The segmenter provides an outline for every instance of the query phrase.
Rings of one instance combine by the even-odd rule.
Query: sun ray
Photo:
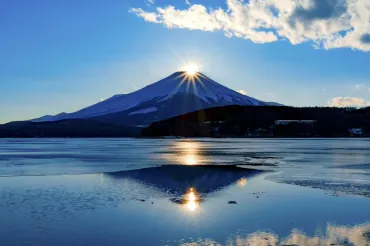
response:
[[[181,73],[176,77],[174,78],[177,79],[178,79],[182,77],[186,77],[186,74],[185,73]]]
[[[190,91],[189,90],[190,82],[189,84],[190,77],[187,77],[187,81],[186,92]]]
[[[191,81],[193,88],[194,93],[198,96],[199,94],[198,93],[197,86],[195,80],[196,76],[192,76],[194,77],[191,77]]]
[[[183,83],[185,83],[188,79],[186,74],[181,74],[183,75],[179,75],[179,76],[175,78],[179,78],[183,77],[179,84],[177,86],[176,91],[178,91],[180,87],[181,87]]]
[[[184,65],[181,70],[182,72],[178,75],[177,75],[175,79],[181,79],[177,86],[176,91],[179,91],[180,87],[185,83],[186,83],[186,87],[185,92],[191,92],[198,96],[200,92],[200,91],[207,90],[207,89],[202,81],[200,77],[206,78],[199,71],[200,67],[198,63],[190,62],[189,62]],[[197,87],[199,83],[201,87]]]
[[[206,89],[206,87],[202,81],[199,77],[203,76],[200,74],[196,75],[198,76],[194,76],[195,78],[201,86],[205,89]]]
[[[201,77],[205,79],[207,79],[209,78],[204,75],[200,73],[197,73],[197,76]]]
[[[194,77],[199,83],[203,84],[203,83],[200,79],[198,75],[194,76]],[[200,75],[200,74],[199,73],[199,75]]]
[[[199,83],[201,87],[200,89],[206,92],[207,92],[208,89],[206,85],[205,85],[201,79],[201,78],[205,78],[206,77],[201,74],[199,72],[196,77],[195,75],[195,78],[197,82],[198,83]]]
[[[188,77],[186,76],[184,76],[180,83],[180,87],[181,85],[182,84],[188,81]]]

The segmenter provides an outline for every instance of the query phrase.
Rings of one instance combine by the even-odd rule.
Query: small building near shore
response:
[[[270,134],[268,130],[261,128],[257,128],[256,130],[250,131],[247,133],[248,138],[249,137],[265,137],[270,136]]]
[[[348,128],[348,133],[349,131],[350,135],[355,136],[362,136],[363,134],[363,129],[361,128],[350,128],[349,130]]]
[[[298,124],[303,124],[312,125],[317,122],[315,121],[317,120],[276,120],[275,123],[275,125],[281,125]]]

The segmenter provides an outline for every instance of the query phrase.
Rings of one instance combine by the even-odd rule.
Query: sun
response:
[[[198,95],[198,87],[201,86],[202,88],[206,88],[202,81],[202,78],[207,78],[200,72],[202,68],[202,64],[195,62],[189,62],[185,64],[179,69],[182,71],[178,74],[177,79],[181,80],[178,84],[177,89],[178,89],[185,84],[186,85],[186,89],[187,91],[192,89],[195,94]],[[192,160],[188,162],[191,163],[195,163]]]
[[[192,76],[196,75],[198,73],[199,69],[199,65],[195,63],[189,63],[185,66],[184,71],[188,74],[186,75]]]

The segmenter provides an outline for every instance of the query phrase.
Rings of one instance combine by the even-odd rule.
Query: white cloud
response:
[[[351,245],[368,245],[369,242],[368,233],[370,229],[370,224],[366,224],[350,227],[329,225],[322,231],[324,232],[313,236],[307,235],[297,229],[292,230],[288,237],[284,238],[279,238],[279,236],[270,232],[264,232],[262,231],[247,235],[240,235],[229,237],[228,242],[232,245],[254,245],[265,246],[269,245],[273,246],[282,245],[297,245],[304,246],[327,245],[341,245],[345,242]],[[202,245],[221,245],[221,244],[210,239],[199,239],[198,242]],[[187,243],[184,245],[194,245],[196,244]]]
[[[333,107],[365,107],[370,106],[370,101],[366,101],[365,99],[356,97],[337,97],[328,101],[328,106]]]
[[[155,2],[155,0],[147,0],[146,3],[148,6],[153,5]]]
[[[309,246],[318,245],[340,245],[344,242],[348,242],[349,244],[356,245],[366,245],[370,242],[366,235],[370,228],[370,224],[365,224],[367,225],[363,225],[351,227],[345,227],[330,225],[328,225],[326,229],[326,233],[324,237],[317,236],[311,237],[302,233],[295,229],[290,236],[282,241],[281,244],[288,245],[305,245]]]
[[[239,90],[238,92],[243,95],[247,95],[247,93],[243,90]]]
[[[210,9],[200,4],[190,4],[186,9],[178,9],[172,5],[165,7],[159,7],[152,13],[139,8],[134,8],[130,10],[146,21],[162,24],[169,28],[180,28],[213,32],[214,31],[222,31],[228,37],[236,37],[246,39],[256,43],[262,43],[275,42],[279,40],[288,40],[292,45],[310,41],[315,48],[350,48],[365,51],[370,51],[370,2],[366,0],[251,0],[247,2],[240,0],[226,0],[227,9],[220,8]]]
[[[159,15],[155,13],[146,12],[143,10],[139,8],[140,9],[136,9],[132,8],[134,9],[130,9],[130,12],[134,13],[138,16],[144,19],[145,21],[155,23],[162,23],[162,21],[160,19],[160,15]]]

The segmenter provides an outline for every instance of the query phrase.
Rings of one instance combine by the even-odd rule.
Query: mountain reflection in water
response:
[[[129,178],[137,182],[153,187],[158,188],[173,196],[170,200],[173,202],[183,206],[190,212],[196,211],[200,204],[208,194],[217,191],[233,184],[237,184],[239,186],[245,186],[247,183],[247,178],[263,173],[264,171],[237,167],[229,165],[225,166],[212,166],[208,165],[194,166],[170,165],[163,166],[129,171],[110,173],[106,175],[114,179],[125,179]]]
[[[130,178],[139,182],[161,189],[178,197],[180,197],[188,193],[189,189],[194,188],[201,195],[206,195],[229,185],[236,183],[243,186],[247,183],[246,179],[255,176],[264,172],[265,171],[236,167],[237,166],[228,165],[224,166],[220,165],[210,166],[212,165],[191,166],[171,165],[164,165],[164,166],[127,171],[110,173],[106,174],[110,177],[115,179]]]

